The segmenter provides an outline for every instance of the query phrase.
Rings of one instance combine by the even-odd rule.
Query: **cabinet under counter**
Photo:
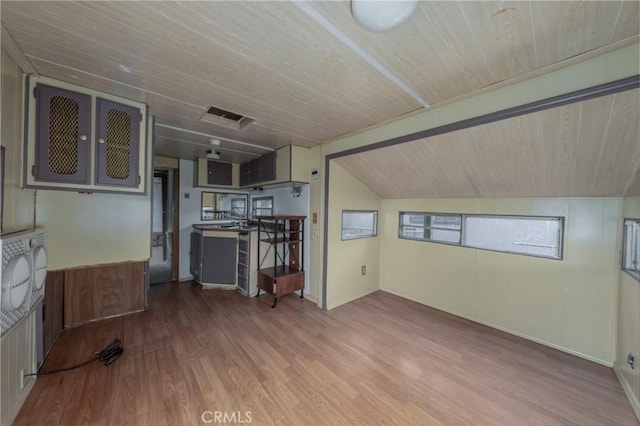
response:
[[[190,271],[197,286],[207,289],[236,289],[248,297],[254,296],[257,292],[257,232],[251,227],[240,227],[221,224],[194,224],[191,236]]]

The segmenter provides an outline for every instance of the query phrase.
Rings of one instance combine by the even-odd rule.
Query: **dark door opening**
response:
[[[152,239],[151,256],[149,260],[149,284],[152,285],[177,281],[178,277],[178,250],[177,246],[178,234],[178,204],[177,195],[179,187],[179,176],[178,169],[155,169],[152,188]]]

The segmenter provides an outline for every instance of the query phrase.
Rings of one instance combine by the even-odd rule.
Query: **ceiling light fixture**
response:
[[[211,145],[216,146],[220,146],[221,144],[221,140],[217,138],[211,138],[210,141]]]
[[[419,0],[388,0],[382,1],[360,0],[351,0],[351,8],[353,16],[357,23],[366,29],[373,32],[380,32],[387,31],[396,27],[407,20],[415,10]]]

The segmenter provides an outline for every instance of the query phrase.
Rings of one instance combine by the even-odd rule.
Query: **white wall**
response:
[[[415,301],[608,365],[614,361],[617,287],[619,264],[621,198],[553,198],[549,199],[450,199],[428,200],[382,200],[380,266],[380,288]],[[474,213],[565,216],[564,257],[562,261],[408,240],[398,239],[398,216],[400,211]]]
[[[379,237],[341,241],[341,218],[342,210],[381,210],[381,199],[362,182],[337,163],[332,162],[331,166],[329,202],[328,232],[327,308],[331,309],[375,291],[379,288],[379,251],[381,242]],[[366,266],[366,275],[361,274],[362,265]]]

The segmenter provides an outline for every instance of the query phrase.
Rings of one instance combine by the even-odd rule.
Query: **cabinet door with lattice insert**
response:
[[[89,183],[89,168],[91,116],[91,97],[83,94],[46,85],[38,84],[35,89],[37,102],[36,113],[36,160],[33,172],[36,180],[44,181],[70,183]]]
[[[140,110],[134,107],[99,98],[97,98],[96,137],[96,183],[100,185],[109,185],[135,187],[139,185],[139,130],[141,115]]]

